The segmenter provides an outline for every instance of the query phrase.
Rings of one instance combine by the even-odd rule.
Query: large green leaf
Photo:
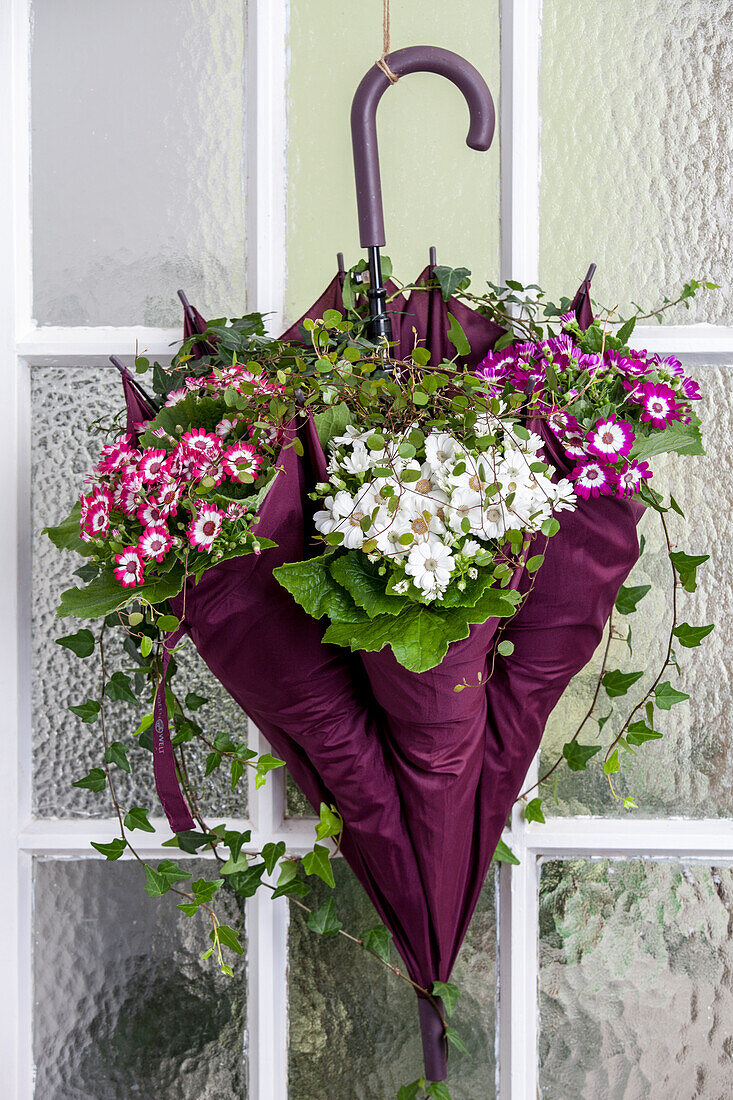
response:
[[[352,415],[350,409],[343,401],[325,410],[314,415],[314,420],[319,439],[324,450],[329,441],[336,436],[343,434],[347,426],[352,423]]]
[[[397,615],[409,604],[408,597],[388,594],[385,590],[387,578],[379,576],[377,570],[362,554],[349,552],[332,560],[328,570],[339,584],[348,591],[357,606],[365,610],[370,618],[374,618],[377,614]]]
[[[331,575],[329,567],[334,554],[327,553],[323,555],[299,562],[286,563],[274,569],[273,574],[282,586],[287,589],[296,601],[308,614],[317,619],[327,615],[333,622],[346,623],[369,622],[366,613],[355,605],[349,594],[343,589]]]
[[[162,408],[139,439],[142,447],[160,447],[160,438],[154,434],[154,429],[162,427],[172,436],[176,437],[176,429],[180,427],[185,429],[198,428],[212,432],[225,414],[226,407],[223,399],[207,397],[199,398],[194,390],[185,399],[177,404]]]
[[[183,583],[183,569],[178,567],[160,579],[149,584],[124,589],[111,573],[102,573],[83,588],[74,587],[63,592],[57,613],[58,617],[74,616],[84,619],[93,619],[102,617],[138,598],[156,604],[173,597],[180,591]]]
[[[645,459],[661,453],[673,453],[696,455],[705,455],[699,424],[699,420],[695,423],[696,417],[692,422],[688,424],[674,422],[661,431],[654,431],[648,436],[638,435],[633,444],[630,454],[630,458],[639,459]]]
[[[90,556],[92,552],[92,547],[80,539],[81,508],[80,503],[77,501],[69,514],[59,525],[46,527],[42,530],[59,550],[72,550],[83,556]]]

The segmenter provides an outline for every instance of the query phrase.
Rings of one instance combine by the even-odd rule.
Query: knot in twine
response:
[[[383,9],[383,49],[381,57],[374,63],[382,72],[393,86],[399,80],[399,76],[392,71],[386,59],[391,50],[391,21],[390,0],[384,0]]]

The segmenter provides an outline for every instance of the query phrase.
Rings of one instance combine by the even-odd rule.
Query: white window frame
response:
[[[7,242],[0,277],[0,344],[4,421],[0,441],[0,512],[5,533],[0,548],[3,583],[0,587],[0,697],[3,701],[4,739],[0,781],[0,800],[6,824],[0,854],[3,895],[0,929],[5,947],[3,996],[0,1002],[0,1057],[5,1085],[16,1100],[30,1100],[33,1095],[31,941],[33,856],[99,859],[89,841],[116,832],[115,820],[34,819],[31,810],[30,615],[30,365],[107,365],[110,353],[131,361],[136,344],[165,361],[180,329],[37,326],[32,318],[31,218],[29,160],[29,50],[30,0],[7,0],[0,16],[0,115],[6,122],[5,141],[9,154],[0,163],[0,239]],[[538,1093],[538,867],[542,858],[597,857],[664,857],[718,862],[733,858],[733,820],[581,818],[548,818],[546,825],[527,824],[515,813],[504,838],[522,862],[499,867],[499,1055],[501,1100],[534,1100]],[[249,0],[247,23],[247,213],[249,307],[274,312],[273,332],[283,319],[286,261],[286,129],[288,0]],[[538,282],[540,145],[539,68],[542,0],[501,0],[502,277]],[[247,902],[248,1017],[246,1041],[251,1100],[287,1100],[287,903],[260,892]],[[311,819],[286,819],[284,779],[276,773],[262,791],[249,790],[250,819],[235,826],[252,829],[251,849],[257,850],[266,839],[283,839],[293,854],[309,849],[314,835]],[[691,325],[637,328],[638,345],[683,356],[690,362],[729,363],[733,360],[733,327]],[[136,844],[150,858],[163,858],[167,824],[157,817],[155,834],[143,834]],[[256,729],[250,728],[254,748],[266,745]],[[537,761],[530,768],[529,783],[537,780]]]

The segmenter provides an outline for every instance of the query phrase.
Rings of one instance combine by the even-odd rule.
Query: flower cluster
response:
[[[150,424],[137,425],[141,439],[126,435],[103,447],[88,490],[80,499],[81,539],[93,545],[94,554],[101,563],[111,565],[115,577],[124,588],[143,585],[149,572],[166,571],[173,557],[184,562],[191,551],[206,555],[212,562],[252,541],[248,525],[252,512],[247,500],[254,495],[257,480],[270,469],[273,450],[279,439],[279,430],[256,427],[256,401],[280,389],[235,364],[204,376],[187,378],[186,387],[169,395],[164,408]],[[232,394],[253,406],[248,412],[232,412]],[[183,417],[170,414],[174,406],[187,410]]]
[[[330,443],[329,482],[318,487],[324,506],[315,516],[316,529],[330,543],[351,551],[360,550],[389,569],[388,592],[424,603],[440,600],[454,583],[460,591],[468,581],[476,578],[479,567],[499,565],[499,575],[509,575],[507,544],[520,545],[558,511],[575,507],[575,496],[568,480],[552,481],[539,453],[543,440],[512,421],[482,413],[473,429],[469,441],[463,442],[456,431],[434,429],[425,434],[414,425],[400,438],[385,438],[372,429],[350,426]]]
[[[570,475],[577,493],[584,498],[613,494],[625,498],[639,493],[652,472],[643,455],[683,449],[680,441],[698,435],[692,404],[701,397],[697,382],[685,375],[681,363],[672,356],[662,357],[626,347],[608,346],[596,322],[588,334],[581,334],[572,314],[563,318],[564,333],[539,343],[518,343],[501,352],[489,354],[474,373],[487,383],[488,392],[497,396],[516,389],[528,395],[533,412],[546,420],[563,445],[566,454],[575,463]],[[649,436],[667,431],[667,439],[648,444]],[[608,345],[620,345],[620,340],[610,339]]]

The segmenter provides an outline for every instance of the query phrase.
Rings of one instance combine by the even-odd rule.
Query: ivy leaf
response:
[[[343,926],[342,922],[337,917],[333,898],[329,897],[315,912],[309,914],[306,923],[308,928],[312,931],[324,936],[336,935]]]
[[[265,785],[267,773],[276,768],[285,766],[285,762],[275,757],[270,752],[259,756],[256,766],[255,788],[258,789]]]
[[[185,700],[185,705],[187,709],[194,711],[198,709],[209,701],[208,698],[199,695],[195,692],[192,691],[187,693]]]
[[[127,754],[125,745],[119,741],[114,741],[108,745],[105,751],[105,761],[115,765],[130,774],[131,769]]]
[[[209,934],[209,938],[213,941],[218,937],[220,943],[240,955],[244,955],[244,949],[239,939],[239,934],[228,925],[219,924],[215,934],[213,928]]]
[[[671,552],[669,556],[683,589],[691,593],[696,591],[697,585],[697,569],[709,559],[709,555],[688,555],[681,551]]]
[[[471,270],[464,267],[452,268],[446,266],[440,265],[432,268],[432,275],[437,281],[440,287],[443,300],[447,302],[453,295],[456,289],[464,289],[469,285]]]
[[[436,1081],[427,1086],[426,1091],[426,1096],[431,1098],[431,1100],[451,1100],[450,1092],[445,1082]]]
[[[112,861],[119,859],[127,846],[127,842],[123,839],[119,838],[115,838],[112,842],[107,843],[91,842],[91,846],[104,855],[107,860]]]
[[[492,859],[498,862],[504,862],[516,865],[520,865],[520,861],[504,841],[500,839],[494,852]]]
[[[400,1087],[397,1096],[397,1100],[417,1100],[419,1094],[425,1083],[425,1079],[421,1077],[415,1081],[407,1085]]]
[[[106,774],[103,768],[92,768],[86,776],[79,780],[73,782],[71,786],[83,789],[88,789],[96,793],[102,791],[106,785]]]
[[[605,674],[601,681],[609,697],[618,697],[626,694],[631,686],[637,682],[643,675],[643,671],[625,673],[620,670],[613,670]]]
[[[468,1054],[469,1052],[467,1047],[456,1030],[450,1027],[445,1030],[445,1036],[448,1041],[462,1053]]]
[[[317,839],[321,840],[329,837],[336,836],[341,832],[343,823],[341,816],[334,806],[328,806],[322,801],[319,808],[320,818],[315,830]]]
[[[577,740],[566,743],[563,747],[563,755],[572,771],[586,770],[588,761],[597,753],[601,750],[602,745],[582,745]]]
[[[390,946],[392,939],[392,934],[382,923],[374,927],[363,932],[361,938],[363,948],[374,953],[384,961],[389,963],[390,957]]]
[[[93,723],[98,717],[101,707],[99,702],[95,700],[87,700],[85,703],[68,707],[74,714],[81,718],[84,723],[89,724]]]
[[[620,770],[620,763],[618,750],[616,747],[609,758],[604,763],[604,773],[607,775],[615,773]]]
[[[149,896],[155,898],[165,893],[177,882],[192,878],[192,874],[186,871],[173,860],[165,860],[158,864],[157,869],[153,869],[149,865],[145,865],[146,884],[145,889]]]
[[[192,883],[192,887],[196,900],[199,904],[210,902],[224,883],[224,879],[219,878],[214,880],[199,879]]]
[[[658,684],[655,690],[655,701],[658,708],[662,710],[670,710],[672,706],[683,702],[689,699],[689,695],[674,689],[669,681]]]
[[[447,314],[450,324],[448,334],[448,338],[455,348],[458,355],[464,357],[469,355],[471,350],[470,344],[461,325],[451,313]]]
[[[545,823],[545,817],[542,808],[542,799],[539,797],[535,797],[528,802],[524,809],[524,819],[529,822],[534,821]]]
[[[276,843],[270,841],[264,845],[261,854],[268,874],[272,873],[278,861],[284,854],[286,850],[286,845],[284,841],[280,841]]]
[[[643,720],[639,720],[629,725],[626,736],[627,742],[632,745],[640,745],[647,741],[655,739],[661,739],[663,734],[653,729]]]
[[[275,889],[272,894],[273,898],[285,895],[289,892],[290,887],[298,884],[305,885],[300,879],[298,875],[298,865],[296,860],[288,859],[282,861],[280,865],[280,872]]]
[[[616,334],[616,338],[624,345],[628,345],[628,341],[633,333],[636,323],[636,316],[632,316],[619,328]]]
[[[629,615],[636,611],[638,604],[651,589],[651,585],[629,586],[622,585],[620,589],[615,603],[615,607],[618,612],[624,615]]]
[[[437,980],[432,983],[430,991],[433,995],[440,998],[443,1004],[445,1010],[446,1016],[450,1018],[454,1011],[461,993],[459,987],[453,983],[445,983]]]
[[[229,848],[232,859],[236,860],[238,857],[244,844],[249,842],[251,838],[251,829],[244,832],[226,829],[223,834],[222,840],[225,846]]]
[[[322,879],[330,888],[335,888],[335,882],[329,854],[329,849],[323,845],[315,844],[313,850],[305,854],[302,859],[302,864],[306,874],[316,876]]]
[[[130,679],[126,674],[119,671],[114,673],[106,683],[104,687],[104,693],[111,701],[123,701],[130,702],[134,704],[138,704],[138,699],[132,690]]]
[[[147,832],[154,833],[155,829],[149,822],[147,809],[140,807],[133,807],[126,814],[124,820],[125,827],[131,831],[137,829]]]
[[[262,883],[262,878],[266,870],[264,861],[247,867],[241,871],[229,875],[228,882],[239,896],[245,898],[254,896]],[[220,866],[219,872],[224,874],[224,869]]]
[[[686,623],[682,623],[673,630],[673,634],[684,648],[691,648],[699,646],[702,640],[712,632],[714,628],[714,624],[696,627]]]
[[[76,655],[81,658],[85,658],[91,656],[95,648],[95,641],[94,636],[90,630],[86,629],[82,629],[74,634],[57,639],[55,643],[70,650]]]

